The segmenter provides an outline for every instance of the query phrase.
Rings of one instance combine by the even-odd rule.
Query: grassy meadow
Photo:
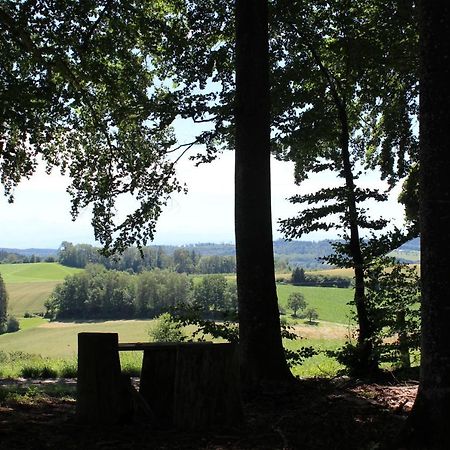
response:
[[[57,284],[61,283],[67,275],[70,275],[81,271],[82,269],[71,268],[63,266],[57,263],[26,263],[22,264],[0,264],[0,273],[5,283],[9,298],[9,313],[14,316],[21,317],[27,312],[32,313],[45,312],[44,303]]]
[[[27,283],[57,281],[61,282],[67,276],[82,271],[83,269],[72,268],[61,265],[58,263],[47,263],[32,263],[10,264],[1,264],[0,269],[3,279],[6,284]]]
[[[148,332],[155,320],[127,320],[76,322],[50,322],[39,317],[23,318],[25,312],[35,313],[44,311],[44,303],[55,286],[67,276],[81,270],[68,268],[55,263],[35,263],[33,264],[0,264],[0,272],[3,276],[10,299],[9,306],[10,313],[19,318],[21,331],[0,336],[0,356],[10,355],[9,360],[0,364],[0,376],[20,376],[28,366],[54,367],[58,374],[72,373],[76,366],[77,336],[79,332],[118,332],[120,342],[140,342],[149,340]],[[293,349],[303,346],[312,346],[319,350],[333,350],[342,345],[348,335],[351,310],[348,304],[353,295],[352,289],[295,286],[279,283],[277,287],[280,305],[285,312],[284,316],[301,339],[284,342],[287,347]],[[294,369],[295,374],[301,376],[333,376],[340,367],[337,363],[323,354],[319,354]],[[291,292],[302,292],[308,305],[316,309],[320,319],[313,325],[306,324],[304,319],[292,318],[287,306],[287,298]],[[140,352],[125,352],[121,354],[122,367],[133,372],[138,372],[141,362]]]

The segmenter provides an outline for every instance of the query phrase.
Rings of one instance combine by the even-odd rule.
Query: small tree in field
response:
[[[287,303],[288,307],[293,310],[293,316],[297,318],[297,311],[305,309],[307,305],[304,298],[303,294],[302,294],[298,292],[294,292],[289,295]]]
[[[303,268],[296,267],[293,271],[291,277],[291,282],[294,284],[301,283],[305,281],[305,273]]]
[[[305,317],[308,319],[308,323],[311,324],[319,318],[319,316],[315,308],[308,308],[305,313]]]

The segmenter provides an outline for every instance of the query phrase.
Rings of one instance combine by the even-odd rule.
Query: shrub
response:
[[[68,363],[64,363],[62,367],[59,371],[59,373],[60,377],[65,378],[76,378],[77,376],[77,367],[76,363],[72,363],[66,362]]]
[[[183,342],[186,338],[182,330],[182,326],[178,321],[174,319],[170,313],[163,313],[156,319],[156,323],[150,328],[148,333],[152,340],[158,342]]]
[[[7,321],[7,325],[6,329],[7,333],[11,333],[14,332],[19,331],[20,327],[19,322],[14,316],[9,316]]]
[[[42,379],[49,378],[57,378],[58,374],[56,370],[51,367],[47,365],[40,366],[23,366],[20,372],[20,376],[27,378],[38,378]]]

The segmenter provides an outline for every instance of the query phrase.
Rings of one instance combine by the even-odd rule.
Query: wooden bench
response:
[[[139,393],[152,410],[155,421],[162,427],[174,427],[187,430],[204,429],[217,425],[233,425],[242,421],[242,408],[239,385],[238,357],[236,344],[203,342],[195,343],[118,343],[118,336],[114,333],[79,333],[78,338],[79,345],[78,354],[79,371],[78,376],[78,415],[86,422],[98,421],[109,423],[119,422],[129,407],[127,402],[123,400],[123,381],[120,375],[119,351],[143,351]]]

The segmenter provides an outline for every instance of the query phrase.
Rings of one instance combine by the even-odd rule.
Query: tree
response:
[[[393,363],[402,368],[409,368],[411,364],[410,355],[411,350],[418,350],[420,345],[420,316],[418,308],[420,301],[420,282],[415,268],[398,262],[392,257],[383,257],[374,260],[366,272],[366,279],[369,314],[374,325],[374,351],[380,355],[380,361]]]
[[[289,295],[287,302],[287,306],[291,309],[293,310],[293,316],[297,318],[297,311],[305,309],[307,305],[304,298],[303,294],[299,292],[294,292]]]
[[[319,318],[319,316],[315,308],[308,308],[305,312],[305,317],[309,318],[308,319],[308,323],[311,324]]]
[[[268,0],[236,0],[236,88],[235,121],[236,132],[235,143],[235,225],[240,347],[242,374],[248,385],[257,385],[264,380],[287,380],[291,377],[283,351],[275,280],[270,195],[270,104],[268,26]]]
[[[199,283],[194,286],[194,303],[201,308],[207,315],[211,310],[213,314],[225,310],[226,304],[226,292],[228,284],[226,278],[222,275],[208,275],[201,278]]]
[[[312,173],[335,171],[341,185],[323,188],[312,194],[294,196],[290,201],[303,207],[297,217],[281,221],[281,229],[288,238],[300,238],[304,233],[334,228],[340,230],[343,242],[334,245],[336,254],[323,260],[341,267],[351,267],[354,271],[354,301],[359,329],[357,349],[360,375],[370,375],[379,368],[373,348],[374,329],[369,317],[365,283],[365,268],[380,247],[376,243],[374,232],[381,232],[390,222],[384,218],[373,219],[367,213],[364,204],[367,200],[382,201],[387,199],[386,193],[358,185],[365,166],[374,167],[373,158],[380,165],[384,164],[383,177],[390,177],[391,185],[400,176],[405,175],[409,160],[404,156],[413,154],[416,147],[411,118],[414,114],[416,85],[411,60],[405,63],[411,71],[402,71],[395,65],[396,49],[386,45],[392,37],[406,34],[405,42],[414,46],[414,31],[413,27],[401,28],[406,22],[399,19],[400,10],[375,6],[368,2],[308,2],[298,1],[287,15],[280,9],[277,32],[286,39],[278,39],[277,52],[287,55],[275,72],[279,81],[274,93],[284,101],[279,102],[275,123],[278,129],[278,146],[283,156],[296,161],[296,179],[299,184]],[[385,244],[387,236],[391,241],[392,249],[414,236],[416,230],[404,232],[396,230],[381,238]],[[363,243],[363,230],[372,232],[371,249]],[[385,80],[378,69],[381,64],[388,64],[391,69]],[[391,13],[393,18],[386,22],[384,9]],[[395,163],[390,155],[397,153],[397,171],[393,167]],[[377,87],[377,83],[385,85],[386,93]],[[380,35],[379,27],[388,33],[384,36]],[[291,95],[284,92],[288,85]],[[382,19],[375,25],[375,18]]]
[[[449,201],[450,197],[450,179],[448,175],[450,168],[450,141],[447,129],[450,118],[450,44],[448,37],[450,30],[450,4],[443,0],[431,2],[421,1],[419,19],[421,40],[420,53],[420,149],[419,157],[420,171],[419,193],[420,205],[422,307],[421,311],[422,325],[420,382],[417,397],[408,421],[403,444],[410,448],[444,449],[450,447],[450,437],[446,418],[450,405],[450,333],[448,325],[450,320],[449,298],[450,282],[448,275],[448,260],[450,253],[450,243],[442,233],[450,227]]]
[[[0,334],[5,333],[7,330],[7,319],[8,299],[8,293],[7,293],[5,284],[1,275],[0,273]]]
[[[2,31],[0,81],[8,88],[1,93],[7,98],[0,122],[1,145],[0,174],[7,195],[12,199],[13,190],[22,177],[31,176],[40,157],[50,167],[58,166],[71,177],[72,213],[75,217],[82,208],[92,204],[94,235],[110,253],[135,244],[142,246],[153,237],[155,224],[170,194],[183,189],[174,176],[176,161],[196,144],[203,144],[207,150],[199,159],[207,162],[214,158],[218,147],[231,146],[236,134],[236,227],[239,303],[243,371],[249,380],[290,378],[281,340],[273,265],[270,195],[270,111],[268,73],[267,0],[238,1],[236,11],[236,61],[233,57],[234,30],[232,4],[217,0],[170,2],[56,2],[50,6],[46,2],[18,3],[10,0],[1,4],[0,15]],[[176,145],[169,125],[177,118],[213,123],[213,129],[201,132],[193,142]],[[130,192],[139,202],[139,207],[118,224],[114,213],[117,199]],[[217,90],[205,88],[209,80],[220,86]],[[236,70],[236,103],[235,98],[234,66]]]
[[[57,1],[50,5],[42,1],[26,3],[6,0],[0,6],[0,52],[2,61],[0,76],[2,109],[0,119],[0,179],[11,202],[15,187],[23,177],[31,176],[42,159],[49,169],[56,167],[70,176],[72,182],[68,190],[72,198],[72,217],[76,216],[82,208],[92,204],[92,223],[96,239],[112,251],[125,248],[133,243],[142,245],[153,237],[155,222],[170,193],[183,189],[174,179],[174,161],[169,160],[167,152],[175,142],[169,126],[166,93],[153,84],[159,82],[148,67],[160,26],[166,26],[165,14],[170,12],[171,5],[167,3],[130,4],[118,1],[96,2]],[[138,202],[137,209],[129,213],[121,223],[116,222],[115,207],[117,199],[130,192]]]
[[[291,281],[294,284],[301,283],[305,281],[305,273],[303,268],[296,267],[292,272]]]

